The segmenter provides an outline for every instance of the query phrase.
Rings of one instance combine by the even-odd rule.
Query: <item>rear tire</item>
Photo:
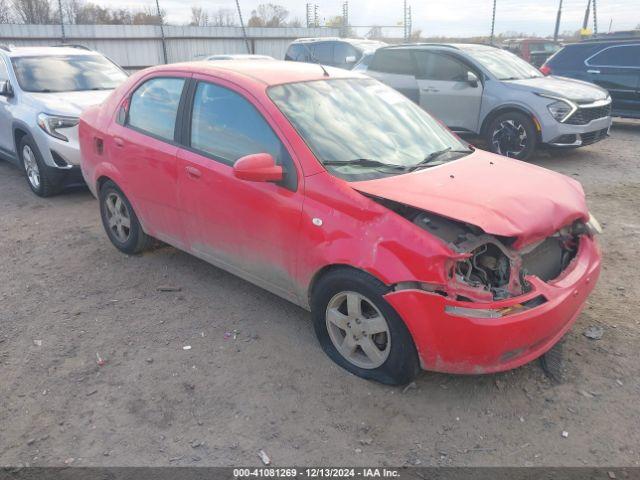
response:
[[[145,233],[130,203],[122,191],[111,181],[107,181],[100,187],[99,194],[100,210],[103,225],[107,234],[113,245],[121,251],[127,254],[135,254],[140,253],[148,248],[152,242],[152,238]]]
[[[18,148],[20,162],[27,178],[27,182],[32,191],[37,195],[41,197],[47,197],[57,194],[61,189],[61,185],[58,184],[50,173],[49,167],[45,165],[41,155],[33,139],[29,134],[25,134],[20,140]]]
[[[316,335],[325,353],[338,365],[357,376],[390,385],[403,385],[412,381],[420,371],[420,366],[417,351],[412,338],[402,319],[383,297],[389,290],[384,284],[366,273],[353,269],[341,269],[331,271],[320,278],[313,289],[311,302],[312,314]]]
[[[488,148],[491,152],[512,158],[525,161],[530,159],[535,150],[537,142],[537,131],[534,123],[529,116],[519,112],[511,111],[499,115],[492,120],[486,128],[485,139]]]

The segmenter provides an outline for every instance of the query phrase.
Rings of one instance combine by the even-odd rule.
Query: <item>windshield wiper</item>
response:
[[[337,160],[328,160],[323,162],[324,165],[332,166],[353,165],[357,165],[367,167],[383,167],[396,169],[403,170],[407,170],[408,167],[401,165],[387,163],[376,160],[364,158],[358,158],[354,159],[345,161]]]
[[[446,162],[441,161],[436,160],[447,153],[469,153],[473,150],[452,150],[451,147],[447,147],[447,148],[437,151],[431,153],[425,157],[425,159],[420,162],[407,168],[411,171],[414,171],[420,168],[425,168],[440,165]]]

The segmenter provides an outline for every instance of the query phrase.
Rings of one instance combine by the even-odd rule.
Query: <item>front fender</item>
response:
[[[386,284],[391,285],[401,282],[415,281],[439,285],[446,284],[445,262],[454,254],[444,243],[401,216],[351,188],[348,184],[325,173],[306,178],[306,198],[302,218],[298,257],[297,276],[301,297],[306,297],[318,273],[330,265],[347,265],[367,272]]]

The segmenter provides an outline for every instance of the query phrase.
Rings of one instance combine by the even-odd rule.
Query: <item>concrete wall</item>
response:
[[[105,54],[126,69],[133,70],[159,64],[164,62],[160,27],[151,25],[65,25],[65,43],[81,44]],[[240,27],[218,27],[164,26],[168,63],[199,59],[207,55],[227,53],[247,53],[246,44]],[[305,37],[339,36],[341,29],[321,28],[246,28],[251,53],[270,55],[277,59],[282,59],[289,43],[296,38]],[[17,46],[53,45],[63,43],[60,25],[24,25],[0,24],[0,44],[11,44]]]

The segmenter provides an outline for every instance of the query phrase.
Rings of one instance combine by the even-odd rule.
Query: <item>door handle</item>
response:
[[[423,92],[428,93],[435,93],[439,91],[439,90],[433,87],[425,87],[427,88],[423,88],[419,89]]]
[[[114,137],[114,143],[116,147],[122,148],[124,145],[124,141],[122,138],[118,137]]]
[[[192,178],[200,178],[202,174],[200,170],[192,166],[187,166],[186,165],[185,170],[188,176]]]
[[[587,73],[594,74],[599,74],[601,73],[600,70],[589,69],[588,71],[587,69]]]

